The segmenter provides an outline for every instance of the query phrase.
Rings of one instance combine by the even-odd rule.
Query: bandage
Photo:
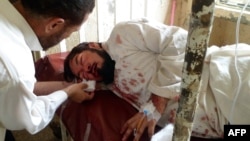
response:
[[[95,89],[96,81],[92,80],[86,81],[88,80],[83,80],[82,83],[86,83],[88,86],[85,90],[84,88],[85,91],[90,92],[94,91]]]
[[[146,117],[147,115],[147,119],[149,120],[154,119],[157,121],[160,119],[161,115],[157,110],[152,102],[153,101],[149,101],[149,102],[142,105],[140,112],[143,112]]]
[[[159,113],[154,105],[151,100],[149,102],[142,105],[140,111],[141,112],[143,112],[144,116],[139,122],[134,130],[134,136],[138,135],[137,134],[137,130],[140,128],[145,117],[147,117],[148,122],[149,121],[153,119],[157,120],[155,121],[158,122],[158,121],[161,117],[161,114]]]

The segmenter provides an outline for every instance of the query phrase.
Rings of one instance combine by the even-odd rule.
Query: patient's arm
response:
[[[152,115],[148,116],[144,116],[146,115],[142,112],[139,112],[127,121],[124,125],[121,130],[122,135],[123,133],[123,137],[122,141],[123,141],[127,140],[130,135],[134,132],[134,137],[134,141],[139,141],[140,138],[145,129],[148,127],[148,131],[147,132],[150,138],[154,134],[155,130],[155,127],[158,121],[162,114],[165,110],[168,100],[169,99],[153,94],[152,94],[151,98],[148,104],[154,106],[157,111],[153,112],[153,118]],[[134,130],[135,131],[137,132],[135,134]],[[143,108],[142,106],[141,108]]]
[[[37,96],[42,95],[46,95],[58,90],[60,90],[67,87],[68,86],[74,83],[70,83],[63,81],[43,81],[41,82],[36,82],[34,90],[34,92]]]
[[[162,114],[164,112],[167,105],[169,99],[163,97],[153,94],[152,94],[151,98],[152,102],[159,113]]]

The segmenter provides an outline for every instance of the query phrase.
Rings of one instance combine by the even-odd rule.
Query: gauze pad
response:
[[[88,86],[85,90],[84,88],[85,91],[90,92],[94,91],[95,89],[96,81],[95,80],[91,80],[87,81],[88,80],[83,80],[82,83],[86,83]]]

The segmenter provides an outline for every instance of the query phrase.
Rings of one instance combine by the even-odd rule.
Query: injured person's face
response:
[[[105,82],[108,78],[109,82],[111,78],[113,82],[114,70],[114,63],[104,50],[97,49],[93,48],[89,48],[75,55],[69,62],[69,66],[72,72],[75,76],[77,78],[81,80],[85,79],[88,80],[103,81]],[[106,55],[102,54],[105,53]]]
[[[104,59],[96,53],[92,51],[87,50],[80,53],[73,57],[73,58],[70,62],[70,67],[72,71],[75,76],[81,79],[92,80],[100,81],[102,80],[102,76],[99,73],[99,72],[102,68],[104,61]]]

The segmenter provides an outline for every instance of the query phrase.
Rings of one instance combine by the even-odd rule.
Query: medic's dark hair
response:
[[[95,0],[21,0],[21,2],[25,10],[29,11],[31,14],[44,16],[51,17],[59,17],[64,19],[70,23],[72,25],[78,25],[82,23],[84,19],[85,15],[92,12],[95,6]]]

